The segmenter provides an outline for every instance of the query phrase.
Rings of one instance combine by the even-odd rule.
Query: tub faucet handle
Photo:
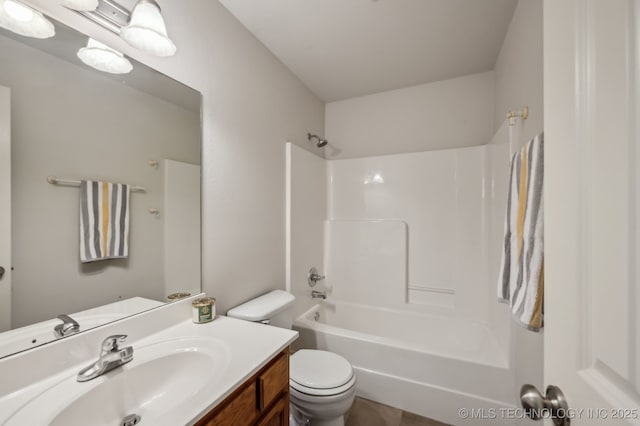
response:
[[[324,280],[325,276],[324,275],[320,275],[318,271],[315,267],[312,267],[309,272],[308,277],[308,283],[310,287],[315,287],[318,281]]]

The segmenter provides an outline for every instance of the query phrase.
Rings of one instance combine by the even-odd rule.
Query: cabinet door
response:
[[[258,392],[258,409],[262,410],[269,406],[274,401],[284,392],[288,392],[289,382],[289,360],[288,353],[285,352],[265,371],[260,374],[257,380]]]
[[[225,406],[214,416],[198,423],[198,426],[232,426],[249,425],[253,423],[257,417],[258,411],[256,405],[256,384],[252,384],[244,388],[237,394],[230,397],[227,401]]]
[[[257,426],[287,426],[289,418],[289,401],[288,394],[285,394],[259,422]]]
[[[289,350],[285,349],[261,370],[249,379],[221,403],[195,424],[198,426],[235,426],[264,425],[288,425],[289,407]]]

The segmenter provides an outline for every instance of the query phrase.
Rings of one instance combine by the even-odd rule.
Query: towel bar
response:
[[[47,176],[47,182],[53,185],[79,186],[80,186],[81,181],[77,180],[68,179],[64,179],[53,176]],[[135,192],[146,192],[146,188],[139,186],[130,186],[130,191]]]

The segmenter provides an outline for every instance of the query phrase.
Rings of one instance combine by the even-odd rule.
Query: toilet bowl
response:
[[[352,367],[348,361],[339,355],[327,351],[302,349],[291,355],[290,366],[290,388],[291,416],[290,423],[295,426],[301,426],[309,424],[315,426],[344,426],[344,416],[354,402],[356,378]]]
[[[293,354],[290,359],[290,425],[295,426],[344,426],[344,416],[350,408],[355,398],[356,376],[350,363],[344,358],[332,352],[309,349],[301,349]],[[229,317],[268,324],[284,328],[292,328],[294,295],[281,290],[275,290],[236,307],[226,312]]]

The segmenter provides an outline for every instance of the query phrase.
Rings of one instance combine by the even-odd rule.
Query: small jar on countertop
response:
[[[193,310],[193,316],[192,318],[193,322],[198,324],[207,323],[211,321],[215,318],[216,313],[215,309],[215,305],[216,299],[211,297],[204,297],[196,299],[192,302]]]
[[[167,296],[167,302],[171,303],[187,297],[191,297],[191,293],[185,292],[179,292],[177,293],[173,293]]]

